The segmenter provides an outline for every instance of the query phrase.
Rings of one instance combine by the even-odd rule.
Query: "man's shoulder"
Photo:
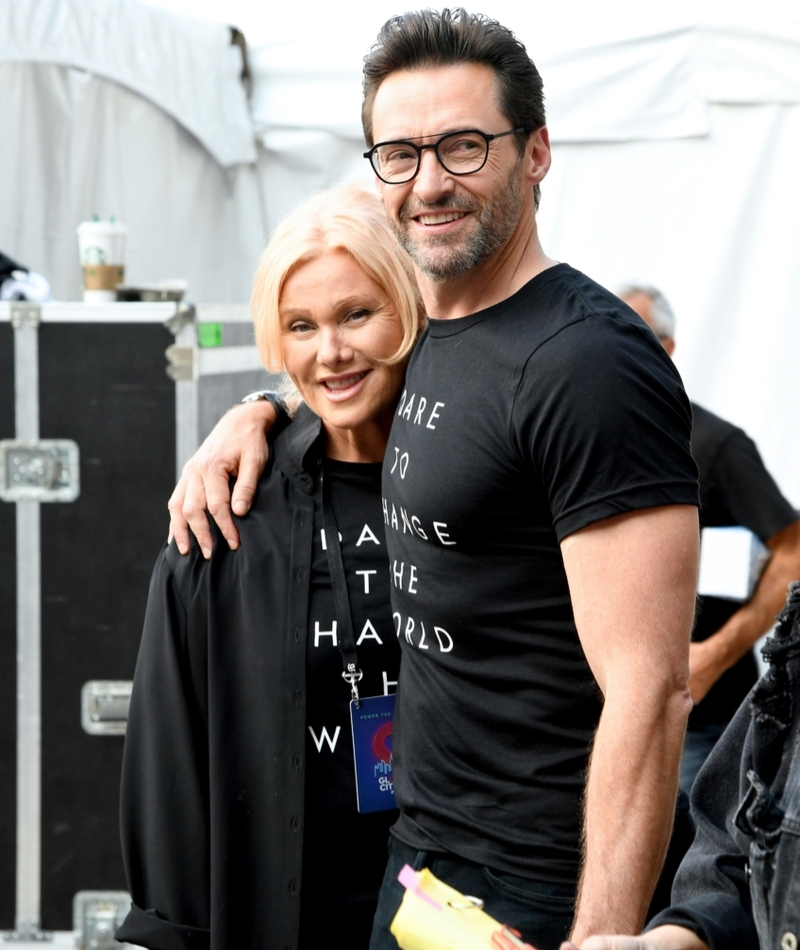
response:
[[[648,330],[639,317],[617,296],[577,269],[562,263],[541,272],[513,295],[498,305],[498,310],[516,318],[520,325],[526,327],[534,340],[541,345],[552,341],[569,327],[572,345],[580,345],[580,340],[591,337],[594,342],[598,335],[616,339],[620,333],[629,334],[633,329],[633,336],[645,340]]]

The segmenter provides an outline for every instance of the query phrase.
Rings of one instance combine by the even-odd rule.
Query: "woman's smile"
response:
[[[336,399],[341,399],[348,398],[357,391],[355,386],[368,376],[369,369],[361,372],[345,376],[333,377],[327,377],[321,380],[322,385],[328,389],[330,397]]]

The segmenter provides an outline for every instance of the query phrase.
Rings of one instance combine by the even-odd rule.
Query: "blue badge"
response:
[[[376,812],[396,808],[393,786],[392,751],[392,730],[395,694],[383,696],[361,698],[359,707],[352,700],[350,704],[356,784],[357,806],[360,813]]]

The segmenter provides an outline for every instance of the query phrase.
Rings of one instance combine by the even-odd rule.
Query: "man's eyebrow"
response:
[[[417,136],[406,136],[386,139],[376,142],[376,145],[392,143],[413,142],[427,138],[440,138],[447,135],[470,131],[480,131],[472,127],[459,126],[447,131],[433,133]]]

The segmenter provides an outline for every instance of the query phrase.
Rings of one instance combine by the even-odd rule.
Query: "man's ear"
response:
[[[546,175],[550,167],[551,161],[551,151],[548,128],[542,127],[531,133],[526,144],[526,149],[524,157],[526,174],[531,186],[540,183]]]
[[[661,337],[660,341],[662,345],[670,357],[672,357],[674,353],[676,345],[675,339],[672,337]]]

